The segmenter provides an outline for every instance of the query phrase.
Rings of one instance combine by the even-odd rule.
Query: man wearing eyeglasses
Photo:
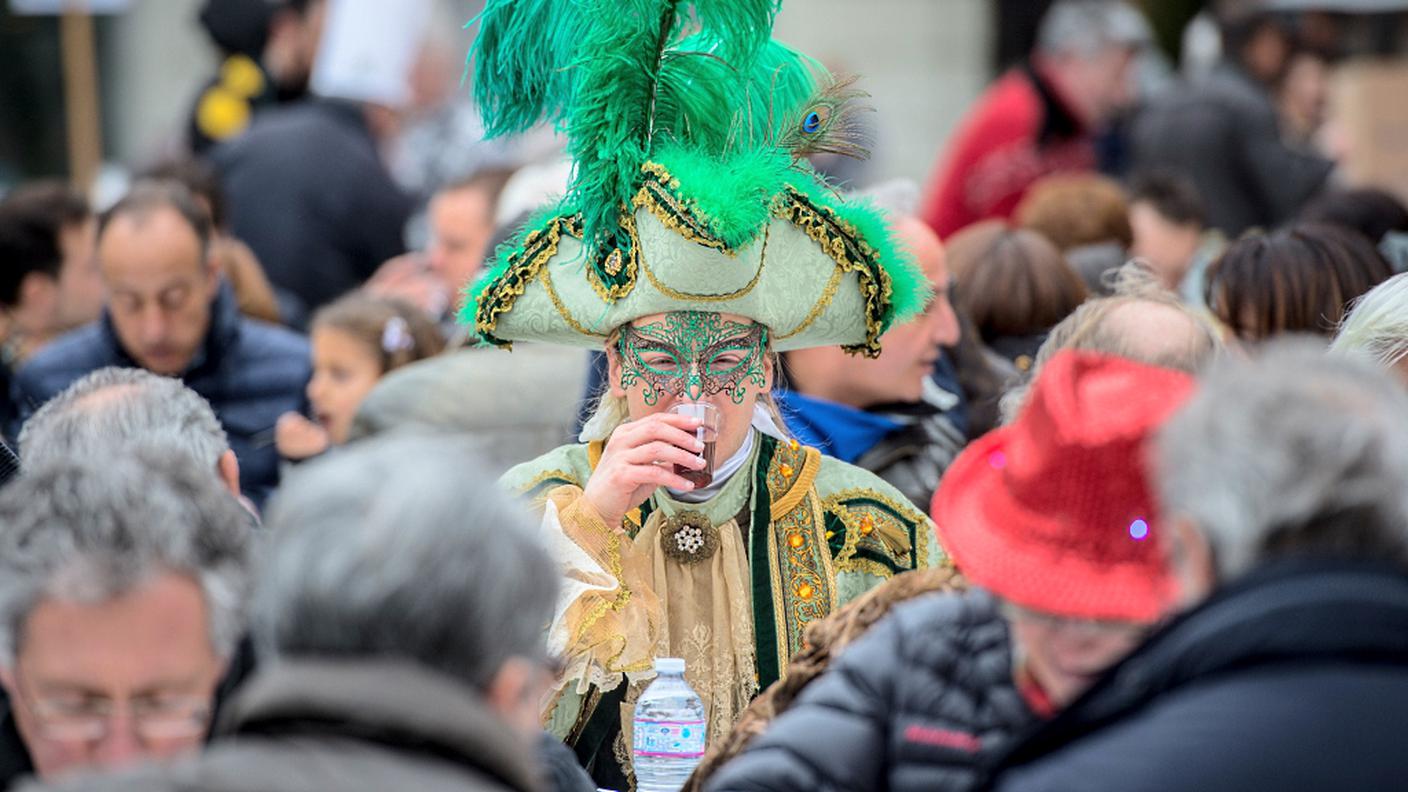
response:
[[[178,756],[198,749],[209,727],[213,695],[243,628],[251,532],[244,511],[206,470],[140,450],[120,457],[60,458],[27,472],[0,493],[0,682],[9,698],[9,712],[0,728],[0,742],[17,734],[27,756],[6,755],[2,787],[27,770],[45,780]]]

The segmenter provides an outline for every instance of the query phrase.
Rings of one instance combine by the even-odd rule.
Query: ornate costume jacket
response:
[[[662,489],[626,517],[620,533],[608,528],[581,494],[601,453],[602,443],[565,446],[507,472],[502,483],[542,506],[545,539],[564,568],[564,589],[548,643],[566,662],[567,672],[544,713],[547,728],[572,745],[599,783],[614,779],[603,764],[629,768],[629,730],[635,699],[650,677],[653,657],[674,656],[686,659],[688,681],[706,702],[710,740],[722,739],[753,695],[775,681],[801,646],[805,626],[896,574],[942,562],[932,522],[892,487],[870,473],[793,442],[781,441],[755,431],[751,457],[708,502],[697,504],[676,502]],[[680,548],[695,548],[706,534],[708,550],[695,559]]]

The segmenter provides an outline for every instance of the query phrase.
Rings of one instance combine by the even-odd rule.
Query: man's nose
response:
[[[140,326],[141,338],[145,343],[152,344],[164,341],[167,334],[168,321],[166,316],[159,306],[151,306],[144,310],[140,318]]]
[[[943,299],[941,303],[935,307],[930,323],[931,340],[938,346],[951,347],[957,344],[960,339],[961,331],[959,322],[952,306],[947,299]]]
[[[130,712],[122,707],[111,715],[107,733],[99,743],[93,755],[95,766],[105,769],[115,769],[134,764],[143,757],[143,749],[141,741],[136,732],[136,723]]]

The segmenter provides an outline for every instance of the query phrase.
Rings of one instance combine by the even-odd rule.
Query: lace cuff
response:
[[[541,529],[543,543],[563,570],[562,588],[548,634],[548,649],[564,660],[566,669],[557,689],[572,685],[582,694],[594,685],[603,691],[613,689],[625,679],[649,678],[661,622],[661,606],[651,587],[649,559],[636,552],[628,537],[609,528],[577,486],[557,487],[547,495]]]

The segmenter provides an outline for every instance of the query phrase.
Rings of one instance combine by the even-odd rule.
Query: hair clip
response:
[[[414,344],[407,322],[401,316],[393,316],[386,322],[381,339],[381,345],[384,352],[390,354],[411,349]]]

